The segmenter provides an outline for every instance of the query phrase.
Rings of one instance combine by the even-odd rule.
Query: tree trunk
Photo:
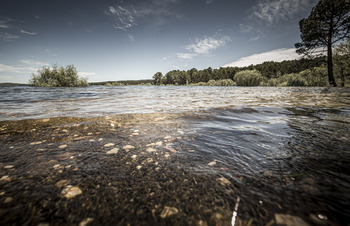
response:
[[[333,67],[333,60],[332,51],[332,47],[331,38],[328,42],[327,49],[328,57],[327,55],[328,60],[327,58],[328,74],[329,84],[332,86],[336,87],[337,86],[336,82],[334,78]]]

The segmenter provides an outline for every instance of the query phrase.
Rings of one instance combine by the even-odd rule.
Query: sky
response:
[[[157,72],[167,73],[172,70],[204,69],[209,67],[216,68],[232,66],[246,66],[267,61],[279,61],[300,58],[295,52],[294,43],[300,42],[299,21],[308,16],[312,8],[317,4],[319,0],[140,0],[1,0],[0,15],[0,82],[27,83],[31,75],[41,67],[55,65],[64,66],[72,64],[77,68],[79,75],[88,78],[88,82],[126,80],[149,79]]]

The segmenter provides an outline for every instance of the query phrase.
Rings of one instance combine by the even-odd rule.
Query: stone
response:
[[[156,152],[156,149],[149,147],[151,148],[147,148],[146,151],[150,153],[155,152]]]
[[[143,167],[140,165],[136,167],[138,170],[139,170]]]
[[[118,154],[119,148],[115,148],[111,150],[106,153],[107,154]]]
[[[164,206],[164,208],[161,213],[160,216],[160,217],[164,219],[165,218],[167,218],[171,216],[175,215],[179,212],[177,208],[174,207]]]
[[[232,183],[230,181],[223,177],[219,178],[217,180],[220,184],[224,186],[229,185]]]
[[[42,141],[36,141],[38,142],[33,142],[29,144],[31,145],[35,145],[42,144]]]
[[[6,165],[8,166],[4,166],[4,169],[11,169],[15,166],[11,165]]]
[[[4,201],[5,205],[7,203],[9,203],[13,201],[13,198],[12,197],[8,197],[7,198],[6,197]]]
[[[58,188],[61,188],[67,186],[70,182],[67,180],[61,180],[55,184]]]
[[[49,122],[51,120],[49,119],[42,119],[42,122]]]
[[[62,149],[67,147],[67,145],[60,145],[59,148]]]
[[[157,142],[154,144],[157,146],[162,146],[163,144],[163,142],[161,141]]]
[[[177,151],[173,148],[168,146],[164,148],[166,149],[172,153],[177,153]]]
[[[216,165],[216,161],[215,160],[209,163],[208,162],[208,166],[212,166]]]
[[[114,143],[108,143],[103,146],[105,147],[111,147],[115,145]]]
[[[276,225],[295,226],[293,225],[304,226],[309,226],[309,224],[308,224],[299,217],[286,214],[275,214],[275,219]]]
[[[137,157],[137,155],[132,155],[131,158],[136,159]]]
[[[78,224],[80,225],[78,226],[86,226],[94,220],[94,218],[86,218]]]
[[[82,194],[82,190],[78,187],[76,186],[68,185],[62,190],[61,194],[68,199],[70,199]]]
[[[129,151],[130,149],[134,149],[135,147],[131,145],[126,145],[122,147],[124,148],[122,149]]]

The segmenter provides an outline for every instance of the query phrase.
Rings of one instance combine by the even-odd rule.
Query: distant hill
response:
[[[28,84],[14,83],[0,83],[0,86],[30,86]]]

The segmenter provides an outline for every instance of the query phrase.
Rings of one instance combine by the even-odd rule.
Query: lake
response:
[[[350,218],[350,88],[250,87],[224,87],[136,86],[114,87],[91,86],[83,88],[0,87],[0,146],[0,221],[1,225],[18,224],[54,224],[153,225],[272,225],[276,224],[319,225],[349,225]],[[234,211],[238,216],[233,219]]]

